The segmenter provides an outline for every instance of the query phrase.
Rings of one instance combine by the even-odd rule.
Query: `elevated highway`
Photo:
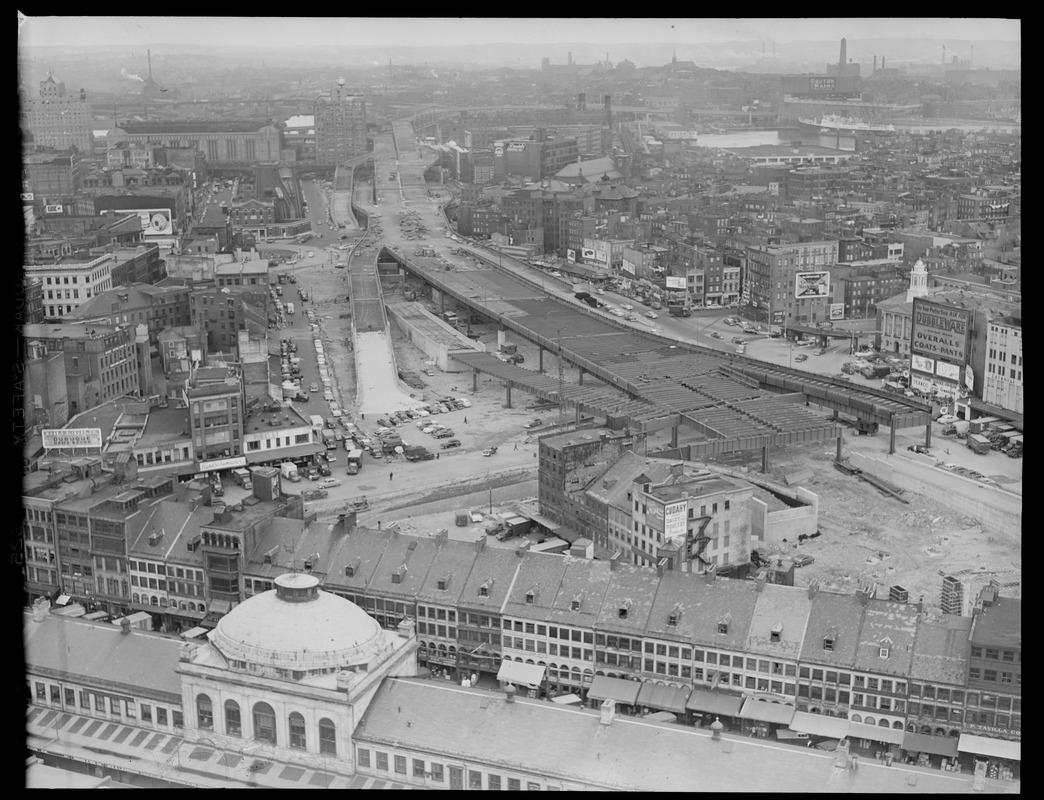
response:
[[[796,370],[773,367],[739,356],[725,354],[642,330],[574,301],[570,286],[510,258],[496,259],[481,251],[470,249],[477,262],[443,251],[441,261],[409,256],[418,244],[399,227],[398,217],[411,210],[427,230],[426,246],[436,246],[450,233],[439,202],[432,199],[423,173],[434,163],[430,154],[418,148],[410,121],[395,122],[391,136],[379,136],[374,150],[377,205],[383,224],[383,256],[394,258],[407,273],[439,290],[444,304],[447,298],[488,318],[539,346],[537,371],[506,364],[489,354],[464,351],[452,355],[476,374],[482,372],[504,381],[510,403],[513,388],[558,402],[577,413],[597,413],[615,427],[629,427],[648,432],[669,429],[676,444],[681,427],[704,436],[703,453],[761,449],[765,460],[771,448],[797,442],[836,440],[840,453],[841,429],[836,416],[841,413],[891,427],[893,451],[895,429],[923,425],[930,437],[930,411],[920,404]],[[550,351],[580,370],[580,384],[565,384],[543,372],[543,352]],[[833,421],[810,410],[807,403],[834,410]],[[599,385],[583,385],[586,375],[598,379]]]

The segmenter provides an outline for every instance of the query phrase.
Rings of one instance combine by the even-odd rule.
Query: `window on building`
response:
[[[407,761],[405,756],[401,755],[394,755],[394,769],[395,773],[405,775],[407,774]]]
[[[213,707],[212,702],[208,695],[200,693],[197,697],[197,716],[198,728],[206,730],[213,730]]]
[[[377,770],[388,771],[389,765],[388,754],[380,751],[376,751],[376,766]]]
[[[241,717],[239,704],[232,700],[227,700],[224,705],[225,727],[225,734],[233,736],[240,736],[242,732],[241,723]]]
[[[271,706],[263,702],[254,705],[253,710],[253,717],[254,739],[268,742],[274,745],[277,744],[276,735],[276,718],[275,713]]]
[[[363,748],[357,748],[357,761],[359,766],[367,768],[371,767],[370,760],[370,750]]]
[[[290,747],[296,749],[306,749],[306,737],[305,722],[303,717],[299,712],[294,712],[289,715],[288,722]]]

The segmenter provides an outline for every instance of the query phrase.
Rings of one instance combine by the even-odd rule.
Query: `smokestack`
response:
[[[147,49],[148,67],[148,73],[150,81],[152,80],[151,55],[151,51]]]
[[[874,62],[873,71],[876,72],[877,70],[877,57],[875,54],[874,58]]]
[[[946,47],[944,44],[942,47],[942,63],[945,67],[946,59]]]
[[[845,74],[845,70],[847,62],[847,45],[846,38],[842,37],[840,45],[840,61],[839,76]]]
[[[971,49],[968,64],[969,70],[971,67],[974,54],[974,45],[971,45]]]
[[[606,121],[609,128],[612,129],[611,97],[611,95],[604,95],[604,105],[606,116]]]
[[[882,55],[881,66],[882,71],[884,71],[885,67],[885,63],[886,57]]]

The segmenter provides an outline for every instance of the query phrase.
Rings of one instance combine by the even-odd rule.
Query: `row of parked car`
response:
[[[471,408],[471,401],[465,398],[458,398],[446,397],[435,401],[423,404],[416,409],[409,409],[396,412],[386,417],[377,420],[379,426],[391,428],[412,420],[428,417],[434,414],[445,413],[456,410]]]

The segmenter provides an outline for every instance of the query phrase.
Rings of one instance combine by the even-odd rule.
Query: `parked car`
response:
[[[807,554],[801,554],[794,557],[793,562],[796,567],[802,567],[814,563],[814,557]]]
[[[342,485],[342,481],[337,478],[329,477],[331,478],[326,478],[320,481],[318,485],[320,488],[327,489],[335,487]]]
[[[645,314],[646,318],[652,319],[656,319],[658,318],[658,314],[654,311],[650,311]]]
[[[794,361],[799,363],[808,360],[808,355],[803,353],[794,357]]]
[[[482,453],[483,456],[487,457],[491,456],[497,452],[497,447],[493,446],[485,449]]]
[[[441,444],[441,449],[448,449],[461,446],[460,440],[456,439],[450,439],[450,440]]]
[[[314,393],[318,393],[319,389],[317,383],[313,382],[310,385],[310,392]]]
[[[453,437],[454,433],[451,429],[445,428],[434,433],[435,438],[441,439]]]

